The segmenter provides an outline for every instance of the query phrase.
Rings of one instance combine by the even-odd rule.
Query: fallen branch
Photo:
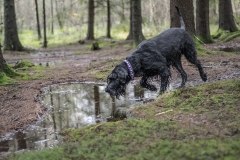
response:
[[[155,115],[156,116],[160,115],[173,111],[172,109],[164,112],[161,112]]]

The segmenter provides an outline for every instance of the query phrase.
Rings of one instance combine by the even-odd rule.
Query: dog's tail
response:
[[[185,30],[185,24],[183,20],[182,16],[178,7],[176,5],[175,7],[177,10],[179,16],[181,27],[180,28],[184,30]]]

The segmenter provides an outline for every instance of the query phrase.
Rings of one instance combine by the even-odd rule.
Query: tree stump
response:
[[[98,42],[93,42],[91,48],[91,50],[99,50],[100,48]]]
[[[79,40],[78,43],[81,44],[85,44],[85,41],[83,40]]]

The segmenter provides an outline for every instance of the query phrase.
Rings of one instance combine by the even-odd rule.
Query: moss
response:
[[[6,75],[4,72],[0,72],[0,86],[12,83],[14,82],[14,80]]]
[[[14,82],[16,81],[14,79],[19,76],[20,76],[22,75],[18,73],[13,70],[11,66],[10,66],[6,63],[5,63],[3,68],[3,72],[0,72],[0,85],[4,85],[13,83]]]
[[[201,45],[201,43],[196,37],[194,38],[193,39],[195,46],[195,47],[197,51],[198,56],[206,56],[212,54],[212,52],[211,51],[204,48],[203,45],[202,43]]]
[[[209,39],[208,39],[202,36],[198,36],[195,38],[199,41],[201,42],[199,43],[213,43],[214,41],[211,36]]]
[[[20,76],[20,74],[14,71],[13,68],[6,63],[4,65],[4,71],[6,75],[12,78],[17,77],[15,76]]]
[[[27,68],[35,66],[34,64],[27,60],[22,60],[21,62],[17,62],[13,68],[15,69],[19,69],[22,68],[20,69]]]
[[[227,31],[220,29],[212,36],[212,37],[218,41],[223,42],[227,42],[235,38],[240,36],[240,31],[232,32]]]
[[[11,158],[10,159],[56,159],[124,159],[180,159],[222,159],[227,158],[234,159],[239,157],[240,142],[239,144],[240,137],[231,139],[227,138],[219,139],[215,138],[209,139],[200,139],[193,136],[195,130],[187,130],[185,133],[175,122],[167,121],[150,121],[131,119],[128,120],[94,125],[80,129],[70,129],[64,132],[65,137],[65,141],[67,141],[67,145],[61,146],[51,150],[45,149],[41,151],[27,152],[23,154],[18,154]]]

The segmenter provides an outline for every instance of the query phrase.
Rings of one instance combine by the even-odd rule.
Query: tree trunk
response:
[[[51,0],[51,33],[54,34],[54,23],[53,10],[53,0]]]
[[[0,73],[4,71],[4,65],[5,61],[3,57],[2,51],[2,47],[0,43]]]
[[[234,21],[232,6],[231,0],[219,0],[219,29],[228,30],[231,32],[239,31],[238,30],[238,29]]]
[[[40,26],[39,15],[38,8],[38,4],[37,0],[35,0],[35,5],[36,17],[37,25],[38,39],[41,39],[42,38],[41,33]]]
[[[193,2],[192,0],[186,0],[182,1],[178,0],[170,0],[170,9],[171,27],[179,27],[180,25],[179,17],[176,10],[175,6],[178,6],[183,17],[184,23],[185,21],[186,30],[189,34],[194,35],[195,35],[194,11]]]
[[[18,35],[16,19],[15,8],[14,0],[4,0],[4,23],[5,21],[4,30],[5,28],[4,37],[4,49],[7,50],[13,50],[20,51],[25,50],[20,42]]]
[[[92,40],[96,39],[94,37],[94,0],[88,0],[88,30],[86,39],[88,40]]]
[[[134,1],[130,0],[130,18],[129,16],[130,22],[129,35],[128,35],[126,40],[132,40],[133,38],[133,25],[132,27],[133,23],[133,11],[132,13],[133,7],[133,2]]]
[[[209,21],[209,0],[197,0],[196,3],[196,33],[199,38],[205,43],[209,43],[213,42],[210,34]]]
[[[109,38],[111,38],[111,12],[110,7],[111,9],[110,4],[110,0],[107,0],[107,33],[106,37]]]
[[[4,25],[2,24],[4,23],[4,19],[3,16],[4,18],[3,14],[4,12],[3,11],[3,7],[1,7],[0,10],[0,34],[4,33],[3,32],[4,27],[3,29]],[[1,1],[0,5],[3,6],[3,1]]]
[[[133,38],[134,44],[132,45],[136,46],[144,40],[146,38],[143,36],[142,29],[142,24],[141,7],[141,0],[133,0],[133,11],[132,9],[133,13],[133,20],[132,18],[133,25],[132,23],[133,31]]]
[[[64,22],[62,14],[64,13],[60,13],[63,11],[59,11],[58,4],[58,0],[55,0],[56,7],[55,5],[56,10],[56,14],[59,25],[59,27],[62,31],[63,29]]]
[[[120,23],[123,23],[125,20],[125,13],[124,15],[125,11],[125,1],[123,0],[121,0],[121,4],[122,12],[118,13],[120,14]]]
[[[45,0],[43,0],[43,22],[44,36],[43,47],[46,48],[47,48],[47,42],[46,29],[46,18],[45,5]]]

